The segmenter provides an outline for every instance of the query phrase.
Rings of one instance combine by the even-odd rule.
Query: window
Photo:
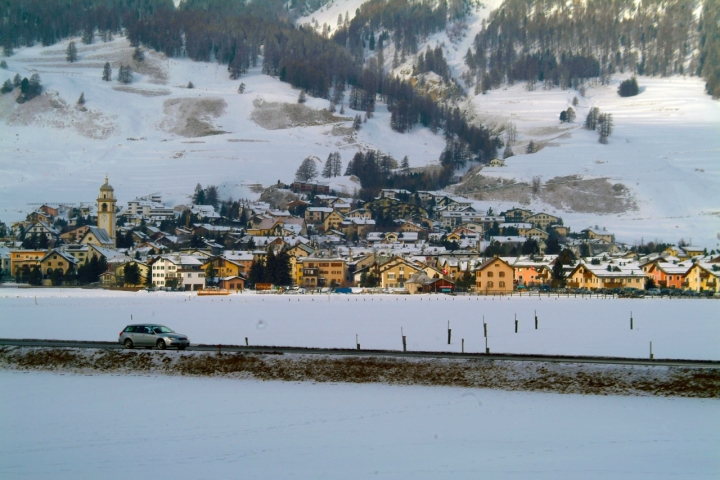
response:
[[[390,280],[394,280],[395,278],[395,273],[389,273],[388,275],[388,279]]]
[[[482,282],[477,282],[477,286],[479,289],[482,285]]]
[[[505,282],[504,281],[500,281],[499,283],[499,287],[502,288],[506,287],[505,286]]]
[[[505,272],[499,272],[499,277],[505,277]]]
[[[490,270],[487,274],[488,277],[493,277],[493,272],[491,271]]]
[[[492,281],[489,281],[487,285],[488,288],[492,288],[494,286]]]
[[[482,272],[477,272],[477,276],[478,278],[482,276]]]

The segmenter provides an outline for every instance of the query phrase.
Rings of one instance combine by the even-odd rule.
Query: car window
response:
[[[133,332],[135,327],[131,326],[129,326],[125,328],[124,332]]]
[[[154,327],[155,334],[156,333],[173,333],[175,332],[171,329],[167,327],[163,326],[156,326],[158,327]]]

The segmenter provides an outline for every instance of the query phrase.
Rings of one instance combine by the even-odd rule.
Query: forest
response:
[[[692,74],[704,77],[708,81],[707,92],[713,95],[720,81],[720,35],[718,31],[720,3],[713,0],[705,1],[699,19],[695,19],[696,0],[613,0],[570,3],[558,0],[506,0],[477,34],[472,48],[467,52],[466,62],[470,70],[465,81],[477,83],[477,92],[500,86],[503,82],[530,81],[530,89],[535,82],[541,82],[547,87],[577,87],[582,81],[593,78],[605,84],[613,73],[629,71],[641,75],[655,75]]]

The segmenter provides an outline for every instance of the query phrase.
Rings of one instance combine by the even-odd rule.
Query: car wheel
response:
[[[128,338],[128,339],[125,340],[124,343],[125,348],[129,349],[133,349],[134,347],[132,340]]]
[[[164,340],[161,339],[157,341],[156,345],[158,350],[164,350],[166,349],[166,345],[164,341]]]

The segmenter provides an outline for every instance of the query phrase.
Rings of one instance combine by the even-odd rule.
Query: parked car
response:
[[[540,291],[543,292],[550,292],[551,290],[551,286],[549,285],[540,285],[539,288]]]
[[[646,294],[652,296],[661,295],[661,290],[657,288],[651,288],[646,291]]]
[[[143,347],[148,348],[157,347],[160,351],[169,347],[176,348],[182,351],[190,345],[190,340],[186,335],[180,334],[163,325],[153,324],[133,324],[126,327],[119,335],[119,343],[130,349],[137,347]]]

